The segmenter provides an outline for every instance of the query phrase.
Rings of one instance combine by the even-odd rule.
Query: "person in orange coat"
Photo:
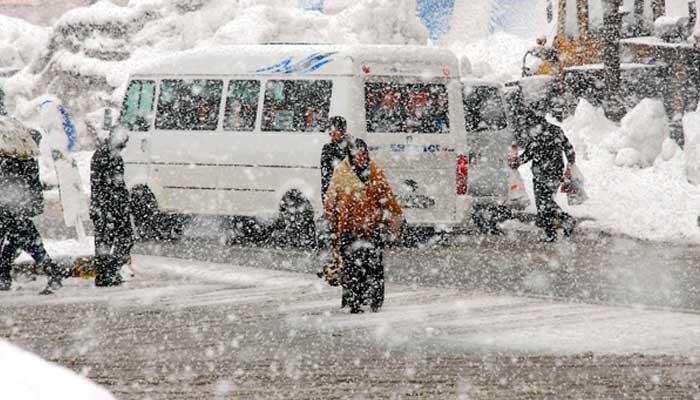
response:
[[[384,298],[383,235],[398,238],[401,233],[403,214],[383,171],[374,161],[370,160],[367,145],[363,140],[357,139],[350,148],[350,154],[335,170],[326,194],[325,210],[333,245],[339,253],[343,263],[342,284],[344,291],[344,299],[350,307],[350,313],[362,312],[361,305],[368,303],[374,313],[382,306]]]

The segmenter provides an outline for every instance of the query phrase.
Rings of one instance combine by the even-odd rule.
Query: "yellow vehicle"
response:
[[[547,15],[550,22],[556,18],[556,31],[552,37],[543,37],[538,39],[537,45],[527,52],[523,61],[523,76],[542,75],[561,75],[566,68],[587,65],[598,64],[602,62],[604,11],[610,0],[549,0],[547,4]],[[622,20],[622,37],[627,38],[648,35],[652,33],[654,20],[665,13],[664,0],[619,0]],[[537,58],[541,62],[530,62],[529,57]],[[552,2],[556,2],[556,7]]]

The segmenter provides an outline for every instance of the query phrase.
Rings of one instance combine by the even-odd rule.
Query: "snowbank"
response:
[[[300,10],[297,0],[213,0],[187,3],[161,0],[133,0],[124,8],[105,0],[88,7],[77,8],[66,13],[54,25],[50,40],[28,46],[42,53],[42,57],[34,57],[34,64],[8,81],[5,87],[10,113],[18,104],[48,92],[62,99],[76,121],[79,130],[83,130],[82,116],[103,106],[108,99],[120,99],[129,71],[134,67],[156,56],[193,48],[216,45],[251,44],[273,42],[367,44],[427,44],[428,32],[416,16],[416,0],[359,0],[347,5],[335,14],[328,15]]]
[[[415,0],[361,0],[333,15],[302,11],[295,1],[281,7],[278,1],[267,1],[257,2],[255,6],[241,9],[233,20],[217,30],[213,40],[218,44],[242,44],[278,42],[356,44],[363,43],[402,44],[426,44],[428,36],[427,30],[416,17],[415,12],[416,7]]]
[[[686,165],[686,174],[689,182],[696,185],[700,184],[700,105],[696,112],[688,113],[684,116],[683,121],[685,144],[684,153]]]
[[[663,104],[660,100],[644,99],[627,114],[621,121],[621,128],[614,133],[611,144],[611,149],[618,152],[619,166],[634,166],[647,167],[651,166],[662,151],[664,140],[669,137],[670,129]]]
[[[578,159],[590,159],[589,150],[595,147],[604,145],[610,138],[611,134],[618,129],[617,125],[606,118],[604,111],[600,108],[596,108],[584,99],[580,101],[576,109],[573,117],[566,120],[562,123],[562,128],[564,129],[577,152]]]
[[[501,82],[517,79],[521,76],[522,60],[525,53],[535,42],[534,38],[523,37],[501,31],[491,35],[471,41],[459,41],[450,43],[448,47],[459,57],[466,56],[472,63],[472,68],[475,77],[479,77],[490,80],[503,81]]]
[[[114,400],[113,396],[106,390],[67,369],[45,361],[35,355],[17,348],[7,341],[0,339],[0,391],[3,399],[22,400]]]
[[[50,29],[34,25],[21,19],[0,15],[0,68],[9,68],[20,69],[24,67],[37,57],[47,47]]]

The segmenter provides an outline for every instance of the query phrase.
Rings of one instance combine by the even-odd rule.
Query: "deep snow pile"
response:
[[[558,203],[575,216],[591,217],[596,220],[584,224],[608,231],[645,239],[696,242],[700,239],[700,230],[696,223],[700,208],[700,187],[692,185],[686,177],[686,164],[683,152],[668,143],[659,144],[659,137],[652,136],[650,147],[657,154],[649,166],[644,168],[620,166],[616,161],[619,155],[612,139],[619,135],[621,128],[606,119],[602,111],[582,101],[574,115],[562,123],[562,127],[577,151],[577,163],[585,176],[586,188],[589,198],[583,205],[571,207],[567,205],[566,196],[560,193],[556,196]],[[526,180],[529,193],[533,197],[530,171],[528,166],[519,169]],[[633,124],[649,123],[650,115],[645,116],[633,109],[629,114],[642,118]],[[632,146],[643,148],[642,143],[627,142]],[[662,151],[664,147],[671,147],[674,151]],[[650,106],[641,105],[640,110]],[[640,132],[640,139],[645,134]]]
[[[620,166],[634,166],[647,167],[651,166],[662,151],[665,139],[669,138],[670,130],[666,113],[662,102],[658,100],[644,99],[636,106],[622,119],[620,129],[613,133],[610,144],[611,150],[617,151],[616,164]]]
[[[465,57],[471,62],[471,76],[496,81],[504,82],[517,79],[521,74],[523,56],[535,41],[535,38],[522,37],[504,31],[500,31],[474,41],[460,41],[449,43],[448,47],[460,58]]]
[[[49,35],[49,29],[34,25],[21,19],[0,15],[0,70],[5,69],[20,69],[26,66],[33,60],[38,57],[42,49],[47,46]]]
[[[129,71],[156,56],[186,49],[224,45],[276,42],[314,42],[351,44],[368,43],[399,44],[423,44],[427,42],[428,32],[415,15],[416,5],[415,0],[357,0],[335,14],[328,15],[300,10],[297,0],[208,0],[186,1],[154,0],[132,0],[127,7],[119,7],[106,0],[101,0],[91,6],[72,10],[61,17],[53,27],[50,45],[44,50],[45,56],[37,58],[33,65],[15,76],[6,85],[7,99],[10,110],[47,92],[60,98],[76,118],[81,130],[83,116],[109,101],[118,102],[121,98]]]
[[[552,37],[555,32],[555,25],[546,21],[546,0],[523,0],[519,1],[501,0],[484,1],[456,0],[451,24],[451,31],[440,44],[449,48],[460,57],[465,56],[471,61],[473,74],[478,77],[504,82],[520,78],[523,57],[527,50],[534,46],[536,38],[542,36]],[[557,21],[555,15],[553,21]]]
[[[67,369],[45,361],[35,355],[20,349],[0,338],[0,397],[4,399],[21,400],[25,399],[40,400],[114,400],[113,396],[106,390]]]
[[[700,184],[700,104],[696,112],[688,113],[683,117],[683,123],[685,142],[684,154],[686,163],[686,173],[688,181],[696,185]]]

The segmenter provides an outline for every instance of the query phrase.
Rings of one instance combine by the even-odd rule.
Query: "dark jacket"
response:
[[[561,128],[548,122],[543,118],[538,118],[534,123],[530,131],[531,136],[523,152],[518,159],[518,165],[532,161],[532,170],[534,179],[541,182],[560,182],[563,177],[565,164],[563,154],[565,154],[569,164],[576,162],[574,149]]]
[[[336,166],[337,166],[344,160],[347,155],[347,141],[342,141],[338,143],[328,143],[323,146],[320,163],[321,171],[321,190],[322,200],[325,204],[325,199],[328,188]]]
[[[38,161],[33,158],[20,158],[3,154],[0,158],[0,207],[15,214],[26,217],[32,217],[43,213],[43,198],[42,185],[40,179]]]
[[[90,216],[98,230],[104,227],[115,230],[115,235],[131,235],[130,210],[130,196],[124,180],[124,163],[121,156],[107,145],[100,145],[94,154],[91,161],[91,193]]]

